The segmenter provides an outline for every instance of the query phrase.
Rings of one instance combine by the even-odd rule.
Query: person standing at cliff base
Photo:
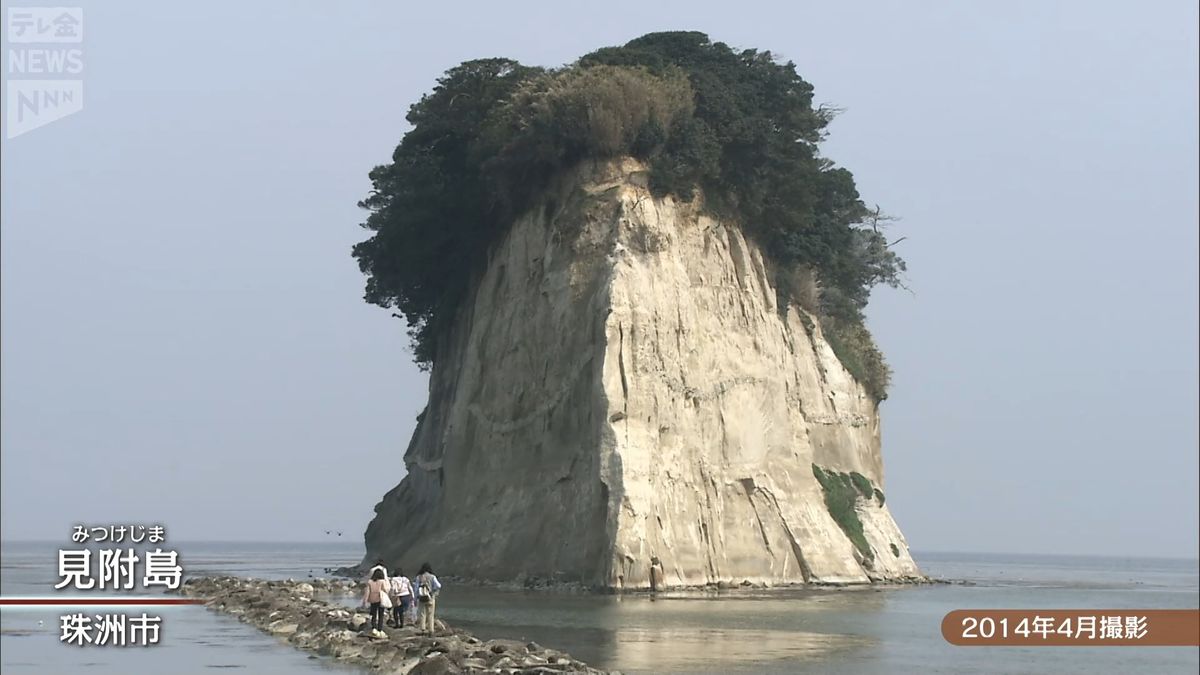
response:
[[[391,594],[394,601],[392,623],[393,627],[400,628],[404,627],[404,619],[413,603],[412,585],[410,580],[405,576],[401,568],[394,568],[391,580]]]
[[[417,586],[416,575],[410,579],[410,585],[413,590],[413,593],[411,597],[411,605],[408,610],[408,618],[411,625],[416,626],[418,621],[421,602],[417,594]]]
[[[651,558],[650,577],[650,588],[651,592],[657,592],[661,587],[664,575],[663,567],[660,559],[656,556]]]
[[[432,633],[435,629],[435,620],[436,602],[441,586],[428,561],[421,566],[417,579],[417,596],[419,603],[418,631]]]
[[[367,575],[368,581],[373,577],[374,573],[378,570],[382,571],[384,576],[384,580],[388,580],[388,571],[384,561],[381,557],[380,559],[377,559],[376,564],[368,570]]]
[[[383,598],[387,589],[387,582],[385,572],[381,569],[375,569],[366,585],[362,605],[369,606],[371,631],[372,637],[386,637],[382,630],[384,622]]]

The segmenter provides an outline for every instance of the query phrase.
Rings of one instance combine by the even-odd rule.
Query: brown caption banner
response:
[[[1092,610],[1001,610],[974,609],[952,611],[946,615],[941,624],[942,636],[951,644],[962,646],[1200,646],[1200,610],[1147,610],[1125,609]]]

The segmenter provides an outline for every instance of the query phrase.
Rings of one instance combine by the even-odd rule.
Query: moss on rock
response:
[[[825,502],[830,515],[847,536],[868,564],[874,561],[874,554],[865,537],[862,522],[856,510],[856,503],[861,493],[851,475],[857,475],[870,485],[869,480],[859,474],[848,474],[825,470],[814,463],[812,467],[814,475],[823,488]],[[870,495],[870,489],[866,494]]]

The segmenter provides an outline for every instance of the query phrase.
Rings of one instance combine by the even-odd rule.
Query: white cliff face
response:
[[[369,558],[382,556],[410,567],[428,559],[440,573],[503,580],[532,576],[616,588],[648,588],[653,559],[661,564],[660,584],[855,582],[920,576],[883,499],[860,497],[853,503],[867,550],[859,550],[831,515],[813,469],[864,475],[876,489],[883,485],[877,405],[839,363],[814,320],[794,305],[781,307],[763,253],[733,226],[702,214],[697,206],[650,195],[638,163],[629,160],[579,167],[506,234],[440,350],[430,383],[430,402],[405,457],[410,473],[380,504],[366,535]]]

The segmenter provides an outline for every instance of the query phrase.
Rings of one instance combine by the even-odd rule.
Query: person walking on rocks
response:
[[[383,573],[385,581],[388,579],[388,571],[384,561],[381,557],[380,559],[377,559],[376,564],[368,571],[367,575],[368,579],[372,578],[376,570],[381,570]]]
[[[393,601],[393,611],[392,626],[401,629],[404,625],[404,619],[413,603],[413,590],[411,582],[404,574],[401,568],[394,568],[391,580],[391,594]]]
[[[417,586],[417,596],[419,605],[418,631],[432,633],[435,629],[435,619],[436,601],[441,585],[428,562],[422,565],[416,578]]]
[[[411,604],[408,610],[407,614],[410,625],[418,626],[419,611],[421,602],[417,594],[417,577],[415,576],[410,579],[410,586],[413,590],[411,598]]]
[[[375,569],[366,585],[363,600],[363,606],[369,606],[371,631],[373,637],[385,636],[382,631],[384,623],[384,615],[383,598],[388,589],[385,572],[381,569]]]

